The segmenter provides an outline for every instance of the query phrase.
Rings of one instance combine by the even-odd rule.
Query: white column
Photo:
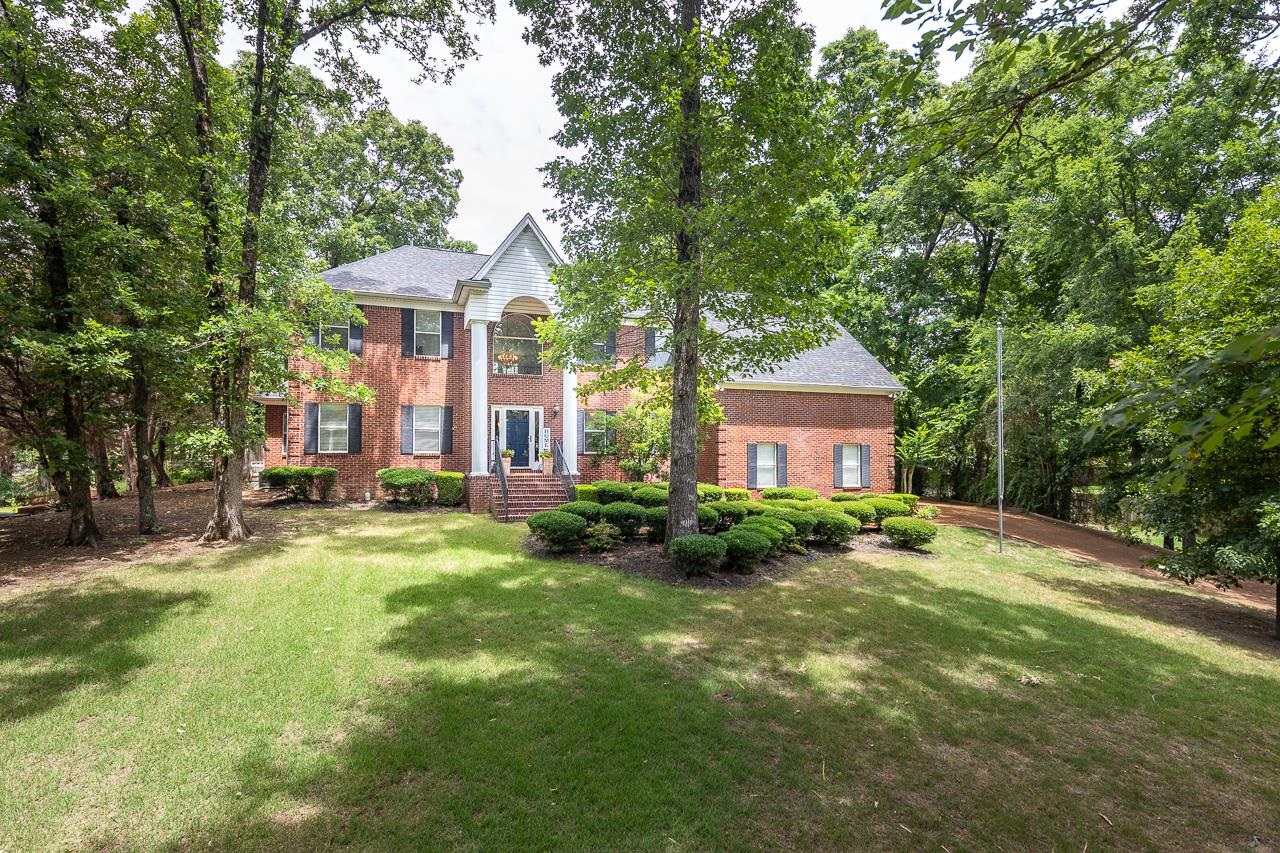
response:
[[[472,319],[469,324],[470,334],[471,372],[470,376],[471,392],[471,474],[487,474],[489,470],[489,416],[488,387],[490,360],[488,346],[487,323],[481,319]]]
[[[577,458],[579,450],[577,446],[577,414],[578,408],[576,372],[570,367],[566,367],[563,371],[563,396],[561,417],[562,417],[563,448],[571,473],[577,474]]]

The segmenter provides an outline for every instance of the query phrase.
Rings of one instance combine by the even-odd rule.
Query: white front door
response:
[[[539,443],[542,432],[543,413],[541,407],[495,407],[493,423],[494,433],[500,449],[513,451],[511,468],[532,468],[538,464]]]

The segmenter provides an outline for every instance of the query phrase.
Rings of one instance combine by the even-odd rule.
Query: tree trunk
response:
[[[1173,536],[1169,534],[1164,534],[1162,538],[1162,547],[1171,551],[1175,549],[1175,541]]]
[[[138,531],[142,534],[155,533],[158,528],[152,485],[151,466],[145,462],[149,456],[149,390],[145,372],[145,365],[142,353],[136,350],[130,356],[131,382],[130,406],[132,415],[133,455],[140,461],[136,468],[135,487],[138,499]]]
[[[1276,599],[1275,622],[1275,629],[1274,634],[1276,639],[1280,640],[1280,578],[1278,576],[1276,586]]]
[[[683,56],[692,67],[686,69],[681,97],[681,131],[677,146],[679,181],[677,202],[682,218],[676,237],[679,280],[673,324],[673,395],[671,419],[671,472],[669,508],[666,541],[697,532],[697,471],[700,304],[701,223],[697,221],[702,199],[702,179],[700,137],[701,97],[701,51],[691,43],[702,15],[702,0],[680,0],[680,27]]]
[[[136,493],[137,485],[135,461],[134,434],[132,427],[127,427],[121,430],[121,440],[122,472],[129,491]]]
[[[97,496],[100,500],[120,498],[121,494],[116,487],[105,440],[100,433],[95,433],[90,440],[94,478]]]
[[[173,485],[166,468],[167,448],[167,435],[170,428],[166,421],[155,422],[151,440],[147,445],[147,456],[157,488],[167,488]]]

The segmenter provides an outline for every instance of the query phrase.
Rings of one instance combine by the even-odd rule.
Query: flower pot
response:
[[[509,456],[503,456],[501,459],[501,463],[505,474],[510,476],[512,465],[513,457]]]

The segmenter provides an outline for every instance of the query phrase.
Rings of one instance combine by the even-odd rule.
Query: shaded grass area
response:
[[[305,511],[294,538],[19,591],[0,603],[0,846],[253,849],[344,845],[375,848],[926,848],[1274,848],[1280,841],[1280,646],[1267,639],[1267,616],[1190,591],[1065,560],[1045,549],[1014,543],[1002,557],[984,533],[944,527],[934,547],[940,559],[853,555],[814,562],[783,582],[729,593],[676,588],[586,565],[533,558],[518,548],[525,529],[478,517]]]

